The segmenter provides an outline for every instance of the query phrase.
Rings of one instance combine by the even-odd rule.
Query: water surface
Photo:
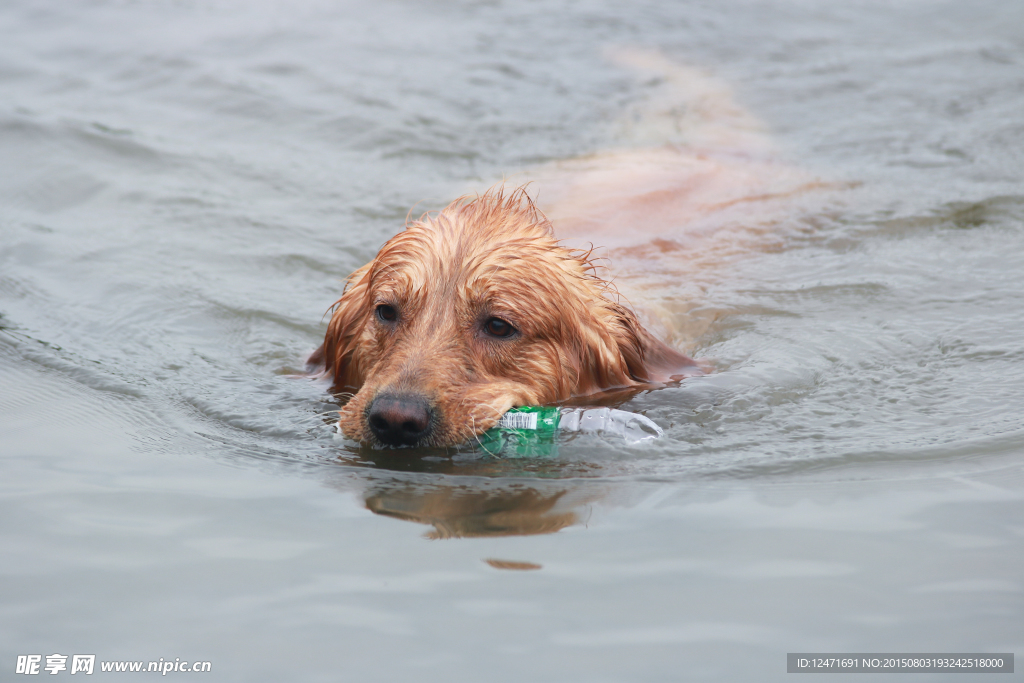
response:
[[[98,660],[207,659],[217,680],[716,681],[784,679],[786,651],[1024,652],[1024,392],[1024,40],[1024,7],[1016,3],[470,3],[265,2],[12,2],[0,10],[0,539],[2,667],[13,667],[17,654],[94,653]],[[342,280],[402,226],[408,211],[439,208],[460,193],[550,162],[627,144],[620,117],[658,88],[605,60],[608,47],[649,46],[728,81],[744,105],[766,122],[790,164],[849,188],[842,198],[729,265],[680,284],[675,306],[715,322],[689,348],[717,372],[630,399],[623,408],[644,413],[667,430],[664,440],[631,448],[586,434],[564,440],[555,459],[505,460],[460,453],[378,454],[336,437],[329,420],[336,403],[322,382],[294,377],[324,334],[324,311],[339,295]]]

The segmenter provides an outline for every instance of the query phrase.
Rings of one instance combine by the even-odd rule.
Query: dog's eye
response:
[[[397,310],[392,306],[385,304],[381,304],[376,307],[376,313],[378,318],[383,322],[393,322],[397,320],[398,316]]]
[[[503,338],[511,336],[516,330],[511,324],[506,321],[496,317],[491,317],[485,322],[484,327],[485,331],[490,335],[496,337]]]

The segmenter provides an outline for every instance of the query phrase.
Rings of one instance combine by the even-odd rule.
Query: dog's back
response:
[[[674,63],[659,52],[638,50],[609,51],[612,61],[635,70],[641,78],[658,83],[649,97],[629,109],[615,124],[615,134],[624,146],[580,158],[553,163],[524,174],[532,182],[531,189],[563,244],[575,248],[601,247],[597,254],[607,257],[603,276],[610,279],[662,336],[684,347],[705,330],[709,320],[700,316],[671,314],[659,309],[658,300],[679,297],[681,281],[693,279],[737,255],[778,244],[782,234],[800,222],[796,218],[806,214],[805,201],[819,211],[828,193],[837,187],[787,163],[758,118],[736,103],[732,90],[723,81],[694,68]]]

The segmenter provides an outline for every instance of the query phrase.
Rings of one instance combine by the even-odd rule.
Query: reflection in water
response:
[[[497,569],[524,571],[535,570],[541,569],[543,566],[535,563],[505,560],[490,558],[483,560],[489,565]]]
[[[585,520],[589,515],[585,508],[608,495],[608,482],[575,478],[589,473],[587,464],[562,462],[555,458],[500,458],[445,449],[398,449],[378,450],[358,448],[356,457],[339,457],[338,462],[345,464],[343,479],[334,483],[338,489],[359,491],[368,509],[377,514],[433,526],[427,537],[433,539],[471,537],[532,535],[553,533]]]
[[[571,442],[576,433],[558,440],[547,454],[524,457],[493,456],[474,445],[466,445],[455,448],[407,448],[376,450],[363,446],[357,446],[338,455],[336,462],[362,470],[367,468],[395,473],[414,473],[426,475],[452,475],[462,477],[482,477],[491,480],[528,479],[563,479],[569,477],[586,477],[600,474],[599,464],[582,461],[567,462],[558,458],[558,445]]]
[[[587,492],[564,485],[528,482],[465,482],[458,478],[433,479],[430,483],[389,481],[373,483],[364,495],[367,508],[377,514],[430,525],[434,528],[426,536],[433,539],[469,537],[530,535],[553,533],[583,520],[581,509],[598,497],[592,485]]]

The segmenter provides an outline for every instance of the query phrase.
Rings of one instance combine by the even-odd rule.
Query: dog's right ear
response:
[[[369,299],[368,274],[370,263],[351,274],[342,296],[332,307],[333,311],[324,342],[308,359],[307,366],[313,366],[312,371],[332,376],[332,392],[358,390],[365,378],[364,355],[356,353],[368,315]]]
[[[616,341],[620,355],[631,378],[636,382],[658,384],[698,375],[704,374],[695,361],[659,340],[643,327],[633,311],[617,302],[610,307],[616,312],[615,319],[616,325],[612,326],[613,337]]]

